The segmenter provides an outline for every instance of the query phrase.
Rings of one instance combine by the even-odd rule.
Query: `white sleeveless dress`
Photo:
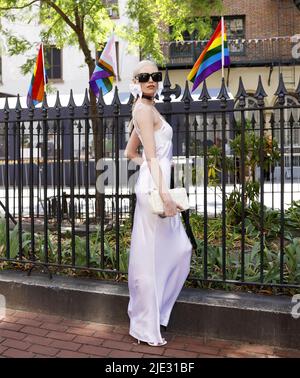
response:
[[[170,217],[162,218],[152,213],[148,201],[149,191],[155,187],[150,171],[143,152],[144,161],[140,167],[139,176],[135,186],[135,191],[137,200],[135,209],[129,258],[128,283],[130,298],[128,306],[128,315],[130,319],[130,327],[129,334],[135,338],[145,342],[159,344],[163,342],[160,330],[160,325],[168,326],[170,313],[189,273],[192,250],[192,247],[182,223],[180,214]],[[173,132],[172,127],[161,117],[162,123],[161,128],[155,131],[156,154],[166,183],[170,189],[172,151],[172,142]],[[135,121],[135,129],[142,143],[140,132]]]

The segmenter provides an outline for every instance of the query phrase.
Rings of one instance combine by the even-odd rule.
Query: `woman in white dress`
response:
[[[130,327],[129,334],[138,340],[139,344],[141,340],[152,346],[161,346],[168,342],[161,336],[160,325],[167,327],[171,311],[189,273],[192,250],[192,246],[184,229],[179,212],[180,207],[173,201],[168,191],[170,185],[172,158],[172,141],[173,129],[159,113],[154,105],[154,97],[158,89],[158,83],[162,80],[161,73],[152,61],[142,61],[138,65],[133,75],[134,90],[139,93],[133,109],[133,129],[125,151],[125,156],[140,165],[139,176],[135,186],[136,203],[129,258],[128,283],[130,298],[128,306],[128,313],[130,320]],[[157,188],[164,205],[164,217],[152,213],[148,202],[149,193],[153,188]],[[143,146],[143,153],[141,157],[136,150],[141,142]]]

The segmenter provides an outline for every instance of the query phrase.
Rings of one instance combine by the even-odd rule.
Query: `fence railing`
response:
[[[167,70],[162,95],[156,106],[173,128],[173,186],[185,186],[189,194],[190,210],[182,213],[182,219],[194,247],[194,251],[189,279],[193,281],[286,287],[300,287],[300,200],[299,147],[293,142],[299,140],[300,105],[297,100],[292,106],[286,103],[287,92],[281,76],[276,94],[279,98],[276,106],[266,107],[264,101],[266,96],[260,78],[255,96],[257,103],[246,107],[247,94],[241,79],[235,100],[228,92],[223,81],[217,98],[211,98],[205,84],[198,100],[193,97],[186,86],[182,94],[179,87],[171,88]],[[82,105],[76,105],[71,92],[68,106],[61,106],[58,94],[55,106],[49,108],[46,96],[40,108],[22,108],[19,97],[14,107],[10,109],[8,99],[0,113],[0,202],[2,218],[0,225],[0,258],[2,262],[22,264],[27,267],[43,266],[51,269],[79,269],[91,274],[126,275],[135,202],[134,185],[139,169],[125,158],[123,153],[129,136],[127,126],[131,116],[132,97],[126,104],[120,102],[117,89],[112,103],[107,105],[101,96],[97,104],[97,114],[92,114],[87,92]],[[100,129],[103,133],[101,159],[97,159],[94,146],[95,135]],[[294,92],[300,97],[300,86]],[[100,200],[100,209],[95,205]]]
[[[292,38],[287,37],[283,38],[258,39],[240,39],[228,40],[228,44],[230,55],[231,65],[261,65],[268,64],[275,65],[279,63],[283,64],[295,62],[292,53],[295,43]],[[207,41],[185,41],[175,42],[175,41],[168,44],[163,44],[162,47],[167,63],[168,67],[177,66],[192,66],[206,46]]]

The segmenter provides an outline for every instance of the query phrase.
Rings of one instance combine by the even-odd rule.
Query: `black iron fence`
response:
[[[276,94],[279,99],[274,107],[266,107],[264,101],[266,95],[260,80],[251,106],[241,79],[235,99],[228,92],[223,81],[217,98],[211,98],[205,84],[199,98],[192,98],[187,85],[182,94],[179,86],[171,87],[167,71],[161,99],[156,106],[173,128],[173,185],[187,187],[191,208],[182,214],[182,219],[194,247],[190,277],[190,281],[295,287],[300,287],[300,131],[299,127],[300,109],[300,85],[295,91],[294,102],[287,102],[288,96],[281,76]],[[49,269],[79,269],[95,274],[122,275],[127,273],[130,238],[135,202],[134,185],[139,169],[125,158],[123,153],[129,136],[127,127],[131,116],[132,96],[125,104],[121,103],[116,89],[112,103],[107,106],[101,96],[97,104],[97,113],[93,115],[87,93],[81,106],[76,105],[71,92],[68,106],[61,106],[58,94],[55,106],[49,107],[45,98],[41,108],[22,108],[19,97],[14,108],[9,108],[8,99],[0,113],[0,200],[2,219],[0,223],[0,260],[6,263],[23,264],[29,268],[43,266]],[[102,144],[103,159],[95,158],[95,135],[100,129],[103,133]],[[100,189],[100,212],[96,208],[97,193]]]

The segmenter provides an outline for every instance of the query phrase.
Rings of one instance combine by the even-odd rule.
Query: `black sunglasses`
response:
[[[134,78],[138,79],[139,82],[148,82],[151,76],[154,82],[158,82],[162,81],[162,72],[154,72],[152,73],[141,73],[139,74]]]

